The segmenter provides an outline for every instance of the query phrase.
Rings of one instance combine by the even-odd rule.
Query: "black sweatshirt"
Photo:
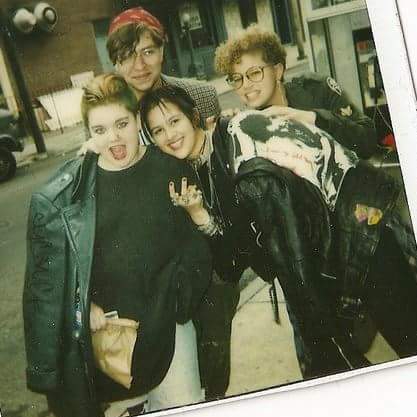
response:
[[[190,165],[162,153],[151,145],[140,162],[129,168],[121,171],[106,171],[98,168],[96,185],[97,203],[97,217],[92,279],[92,300],[105,311],[117,310],[120,318],[127,318],[139,321],[138,339],[135,349],[132,370],[134,380],[131,389],[138,393],[146,392],[161,382],[169,367],[174,350],[175,322],[183,323],[190,320],[208,285],[211,273],[210,254],[208,246],[189,219],[184,209],[174,207],[169,197],[168,186],[169,181],[174,181],[178,190],[183,176],[189,178],[189,185],[196,182]],[[121,385],[117,391],[129,393]]]

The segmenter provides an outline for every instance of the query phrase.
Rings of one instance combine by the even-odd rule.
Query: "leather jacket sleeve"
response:
[[[250,221],[243,207],[239,206],[236,196],[234,179],[230,170],[230,164],[231,160],[228,149],[232,142],[227,130],[229,119],[221,117],[217,120],[215,129],[212,136],[214,151],[212,157],[212,164],[211,173],[216,191],[217,198],[213,208],[212,213],[221,226],[221,232],[214,235],[208,238],[213,256],[213,265],[214,269],[222,281],[229,282],[238,282],[243,272],[248,266],[248,247],[252,236],[250,228]]]
[[[178,289],[179,293],[177,299],[177,322],[182,324],[192,318],[204,295],[211,279],[212,272],[211,255],[208,243],[198,230],[186,219],[184,240],[182,243],[182,252],[179,272],[177,276]]]
[[[43,194],[33,194],[31,202],[28,221],[27,238],[27,258],[23,299],[23,310],[25,341],[27,361],[27,384],[29,389],[38,392],[47,392],[55,390],[59,386],[60,378],[60,355],[62,343],[61,331],[63,319],[64,297],[64,272],[62,268],[66,241],[59,212]]]
[[[262,158],[255,158],[242,164],[237,177],[238,196],[242,204],[248,211],[262,232],[258,239],[261,245],[265,238],[273,234],[275,230],[280,230],[280,239],[286,241],[288,251],[285,256],[287,258],[284,263],[307,258],[314,252],[316,257],[320,255],[325,258],[329,252],[330,242],[330,222],[328,210],[315,187],[286,169],[278,166]]]
[[[187,213],[182,207],[173,207],[173,219],[176,225],[178,244],[181,252],[177,277],[177,315],[176,319],[178,323],[182,324],[190,320],[198,306],[210,282],[212,273],[211,253],[208,243],[203,235],[199,232]],[[179,188],[181,178],[186,176],[189,184],[198,184],[198,181],[191,167],[187,164],[183,164],[174,181]]]
[[[340,143],[344,146],[356,152],[359,157],[365,159],[369,158],[377,151],[377,143],[376,130],[372,120],[357,109],[348,98],[347,95],[336,82],[332,78],[328,78],[320,82],[321,97],[322,107],[311,109],[317,114],[316,125],[320,128],[329,133]]]

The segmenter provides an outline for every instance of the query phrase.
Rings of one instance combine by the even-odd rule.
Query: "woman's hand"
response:
[[[90,328],[92,332],[95,332],[106,327],[107,323],[106,317],[105,317],[103,309],[97,305],[95,303],[91,302],[90,311]]]
[[[193,221],[197,226],[200,225],[205,224],[209,221],[210,215],[204,207],[203,201],[203,197],[201,191],[197,189],[196,185],[187,185],[187,178],[182,178],[180,194],[175,191],[175,184],[171,181],[169,184],[169,193],[172,201],[175,206],[179,206],[184,208],[188,213]]]
[[[96,144],[95,139],[93,138],[91,138],[84,142],[81,147],[77,152],[77,156],[82,156],[86,154],[89,151],[93,152],[97,154],[100,154],[100,151]]]
[[[285,119],[289,119],[313,125],[315,125],[316,118],[317,114],[313,111],[307,111],[296,109],[290,107],[273,105],[261,111],[263,114],[269,117],[280,117]]]

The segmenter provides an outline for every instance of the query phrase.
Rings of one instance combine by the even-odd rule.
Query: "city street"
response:
[[[88,82],[101,73],[118,72],[139,94],[165,82],[158,73],[194,82],[200,79],[215,87],[222,111],[246,108],[235,91],[216,71],[223,66],[237,91],[259,109],[270,103],[291,108],[279,110],[302,123],[282,125],[279,120],[247,124],[245,119],[233,132],[234,161],[226,163],[228,169],[255,155],[271,159],[311,184],[306,189],[282,173],[282,180],[264,172],[250,173],[247,190],[259,199],[239,202],[243,211],[247,205],[258,245],[269,263],[265,269],[275,276],[273,287],[248,267],[239,280],[240,300],[232,323],[230,380],[225,400],[280,387],[299,388],[303,379],[297,357],[287,305],[298,322],[300,335],[315,354],[320,349],[330,369],[334,356],[325,343],[332,341],[353,370],[338,377],[354,379],[361,372],[374,371],[376,366],[357,369],[348,341],[337,339],[341,335],[353,338],[371,364],[398,363],[397,359],[417,352],[415,326],[416,268],[415,241],[392,221],[391,206],[402,223],[411,224],[405,189],[396,198],[395,189],[383,174],[388,173],[403,185],[395,141],[408,133],[397,117],[396,93],[411,90],[403,75],[393,82],[387,69],[391,63],[396,72],[409,56],[407,48],[397,48],[401,55],[394,63],[379,47],[379,19],[374,19],[369,0],[203,0],[169,1],[164,0],[30,1],[0,0],[0,109],[11,111],[0,130],[3,142],[0,147],[8,146],[7,131],[22,124],[25,146],[22,152],[14,152],[17,162],[17,175],[0,185],[0,417],[51,417],[45,396],[27,390],[22,298],[25,279],[27,218],[31,195],[65,162],[74,157],[89,134],[81,122],[98,100],[113,106],[119,100],[107,99],[107,80],[99,92]],[[216,167],[207,162],[209,193],[202,193],[206,204],[223,219],[227,235],[227,207],[216,208],[226,190],[215,186]],[[337,382],[334,396],[327,396],[338,406],[335,416],[356,398]],[[372,403],[386,409],[386,399],[403,387],[391,384],[385,393],[370,394],[369,386],[361,385]],[[317,129],[308,129],[308,123],[315,124],[362,158],[380,170],[376,173]],[[229,46],[230,62],[218,47],[225,41],[236,38],[245,27],[249,36],[241,45]],[[208,89],[190,85],[200,109],[209,108]],[[213,145],[207,133],[194,168],[204,162]],[[125,417],[126,403],[105,412],[105,417]],[[138,337],[154,333],[147,317],[139,326]],[[305,381],[305,385],[330,382],[334,377],[324,371],[322,379]],[[68,398],[77,399],[77,380],[64,393]],[[36,366],[42,384],[53,373]],[[245,129],[258,139],[252,152]],[[402,26],[401,12],[395,9],[395,30]],[[276,33],[284,49],[268,38],[270,33]],[[124,152],[122,146],[111,150],[117,160]],[[275,413],[286,417],[281,398]],[[111,273],[111,283],[119,285],[125,281]],[[176,373],[172,384],[186,391]],[[282,84],[302,75],[306,77],[283,88]],[[309,401],[298,400],[307,411],[314,408]],[[190,368],[188,354],[181,364],[185,372]],[[111,122],[113,131],[122,127],[121,119]],[[60,329],[53,317],[43,324]],[[143,230],[135,226],[141,243],[145,242]],[[120,266],[121,258],[115,255],[109,262]],[[265,406],[263,402],[255,416],[263,417]],[[337,291],[326,293],[329,279]],[[166,145],[182,146],[182,137]],[[127,260],[138,253],[129,247]],[[287,302],[278,281],[285,284]],[[74,371],[83,373],[84,368],[74,364]],[[85,108],[80,113],[80,103],[83,93]],[[98,224],[107,223],[101,211]],[[374,126],[379,147],[374,148]],[[148,355],[138,357],[147,366]],[[208,349],[222,345],[213,340]],[[101,130],[108,140],[106,123]],[[53,278],[68,280],[57,272]],[[311,288],[322,291],[317,298]],[[73,407],[63,403],[70,415]],[[355,314],[363,307],[363,317]],[[83,324],[91,319],[82,315]],[[185,205],[191,200],[183,195]],[[38,259],[36,250],[29,253]],[[384,20],[383,29],[391,23]],[[140,346],[146,347],[146,336]],[[136,128],[131,139],[136,141]]]
[[[8,182],[0,184],[0,277],[2,292],[0,307],[0,404],[2,415],[9,417],[48,417],[44,396],[29,392],[26,388],[25,377],[25,365],[21,305],[21,300],[25,263],[25,238],[27,213],[30,196],[56,169],[61,163],[74,155],[73,149],[77,149],[82,138],[83,127],[79,126],[61,136],[56,135],[47,141],[47,147],[51,157],[26,164],[22,163],[15,178]],[[293,382],[301,378],[294,350],[291,327],[288,321],[283,295],[279,294],[279,304],[281,324],[275,323],[269,295],[269,285],[258,279],[250,281],[242,291],[240,305],[233,324],[232,347],[232,371],[230,384],[227,395],[235,395]],[[396,354],[378,337],[368,355],[373,363],[394,359]],[[222,108],[236,107],[239,101],[234,93],[228,92],[221,96]]]
[[[34,161],[30,156],[23,160],[23,155],[16,154],[17,158],[21,160],[15,177],[11,180],[0,185],[0,278],[2,293],[0,307],[0,388],[0,409],[3,415],[10,417],[47,417],[47,413],[44,396],[32,393],[26,389],[25,374],[25,364],[21,299],[23,287],[26,254],[25,243],[26,224],[28,209],[31,193],[35,190],[51,176],[58,166],[76,153],[70,149],[77,149],[82,139],[83,128],[79,126],[61,135],[53,133],[47,142],[47,148],[50,158]],[[222,106],[237,106],[238,98],[231,92],[222,95]],[[26,144],[27,150],[35,149],[29,138]]]
[[[23,287],[25,262],[26,253],[25,248],[25,240],[27,213],[31,193],[43,183],[69,155],[54,157],[37,162],[18,169],[16,177],[11,181],[0,184],[0,280],[1,284],[0,325],[1,329],[0,336],[0,405],[3,415],[10,417],[43,417],[47,416],[44,397],[32,393],[26,389],[25,376],[25,363],[23,339],[21,296]]]

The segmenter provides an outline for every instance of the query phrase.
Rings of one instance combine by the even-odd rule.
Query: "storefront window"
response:
[[[93,22],[95,37],[96,46],[100,62],[102,66],[102,70],[105,72],[110,72],[114,71],[114,67],[112,63],[109,58],[106,46],[107,37],[109,24],[109,19],[104,19],[100,20],[97,20]]]
[[[318,20],[320,21],[311,22],[309,25],[313,55],[315,67],[315,71],[324,75],[332,75],[327,43],[326,32],[326,24],[325,20]]]
[[[364,107],[365,109],[380,105],[386,104],[386,100],[383,87],[382,78],[377,57],[375,45],[370,30],[366,29],[358,31],[354,34],[356,54],[357,54],[359,76],[362,89],[362,96]]]
[[[189,29],[192,42],[194,48],[199,48],[212,45],[215,43],[205,10],[204,11],[196,1],[192,2],[183,3],[178,9],[181,25],[184,28],[184,16],[187,14],[189,17]]]
[[[239,0],[238,4],[239,6],[239,11],[241,16],[242,26],[246,29],[250,24],[259,22],[258,21],[255,1],[253,0]]]
[[[352,1],[354,0],[311,0],[312,8],[312,10],[320,9],[326,7],[332,6],[348,2]]]
[[[312,9],[314,10],[322,8],[327,7],[330,5],[330,0],[312,0]]]

